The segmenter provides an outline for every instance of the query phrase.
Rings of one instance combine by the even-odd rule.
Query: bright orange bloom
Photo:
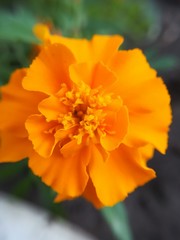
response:
[[[46,27],[39,25],[35,29],[36,33],[44,43],[41,51],[29,68],[15,71],[12,75],[9,83],[1,88],[2,98],[0,105],[0,121],[1,139],[0,162],[14,162],[29,156],[29,166],[35,174],[41,177],[43,182],[50,186],[58,193],[55,200],[59,201],[83,196],[90,201],[97,207],[111,206],[122,200],[138,186],[142,185],[151,179],[155,177],[155,172],[146,166],[147,160],[152,157],[155,148],[164,154],[167,147],[168,131],[171,120],[170,98],[167,90],[161,78],[157,77],[156,71],[151,68],[141,50],[137,49],[127,51],[118,49],[123,40],[121,36],[103,36],[95,35],[90,41],[85,39],[72,39],[50,34]]]

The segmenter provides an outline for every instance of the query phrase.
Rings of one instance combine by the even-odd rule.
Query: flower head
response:
[[[151,68],[141,50],[137,49],[127,51],[118,49],[123,40],[121,36],[105,36],[95,35],[91,40],[66,38],[56,35],[51,35],[46,27],[38,24],[34,30],[43,42],[40,52],[29,68],[15,71],[12,75],[9,83],[1,88],[2,94],[2,99],[0,103],[0,120],[1,140],[0,161],[3,162],[20,160],[25,157],[29,157],[29,166],[35,174],[41,177],[43,182],[50,186],[58,193],[55,200],[59,201],[83,196],[90,201],[97,207],[111,206],[122,200],[138,186],[142,185],[151,179],[155,177],[155,172],[146,165],[147,160],[152,157],[155,148],[164,154],[167,147],[168,129],[171,121],[170,98],[166,88],[161,78],[157,77],[156,71]]]

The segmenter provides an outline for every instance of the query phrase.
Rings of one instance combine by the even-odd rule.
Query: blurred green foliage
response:
[[[97,0],[99,1],[93,0],[86,1],[86,9],[88,17],[87,25],[85,33],[87,34],[96,32],[109,34],[118,33],[122,34],[123,36],[127,36],[129,39],[138,41],[148,37],[148,35],[155,25],[154,24],[156,21],[156,24],[160,24],[159,20],[159,16],[154,5],[152,1],[142,0],[132,1],[134,0]]]
[[[152,47],[145,50],[145,54],[148,60],[151,64],[151,66],[155,69],[159,71],[157,72],[165,72],[170,69],[172,70],[173,69],[177,68],[179,65],[179,59],[178,57],[171,54],[166,54],[162,56],[159,56],[158,51],[159,50],[155,47]]]
[[[119,33],[126,35],[134,40],[139,40],[147,36],[151,30],[155,27],[157,33],[157,26],[160,24],[159,19],[159,13],[153,3],[153,1],[143,0],[83,0],[37,0],[39,1],[31,0],[24,1],[20,0],[9,0],[3,1],[1,0],[2,7],[7,8],[14,12],[15,12],[19,9],[27,10],[23,17],[22,11],[19,11],[22,20],[22,25],[27,24],[28,25],[35,19],[41,21],[52,22],[55,26],[61,30],[64,35],[73,36],[90,36],[95,33],[106,33],[110,34],[115,33]],[[32,14],[34,18],[32,18]]]
[[[19,9],[18,12],[14,13],[15,14],[5,11],[1,10],[0,13],[0,38],[1,40],[15,42],[20,41],[31,44],[37,42],[36,38],[33,35],[32,31],[32,27],[36,22],[36,20],[32,14],[28,11],[22,10],[24,9]]]
[[[32,44],[36,44],[38,40],[34,37],[32,30],[33,25],[37,22],[44,22],[50,25],[54,26],[54,30],[61,33],[66,36],[77,37],[86,37],[90,38],[94,33],[107,34],[120,34],[124,36],[126,40],[123,46],[128,47],[133,47],[139,45],[144,42],[150,42],[156,37],[160,30],[161,25],[160,20],[160,13],[154,1],[148,0],[62,0],[6,0],[0,0],[0,50],[1,54],[0,61],[1,70],[0,73],[0,84],[3,84],[7,82],[11,72],[18,67],[28,66],[31,61]],[[166,69],[174,67],[177,61],[175,58],[167,56],[166,60],[162,59],[155,60],[154,58],[149,58],[152,65],[158,68]]]

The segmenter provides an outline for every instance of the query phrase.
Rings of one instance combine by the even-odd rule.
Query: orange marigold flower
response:
[[[111,206],[122,200],[138,186],[142,185],[151,179],[155,177],[155,172],[146,165],[148,159],[152,157],[155,148],[164,154],[167,147],[168,131],[171,120],[170,98],[167,90],[161,78],[157,77],[156,71],[149,66],[141,50],[137,49],[127,51],[118,49],[123,40],[122,36],[103,36],[95,35],[90,41],[85,39],[71,39],[56,35],[51,35],[46,27],[38,24],[34,30],[43,42],[42,49],[29,68],[15,71],[12,75],[9,83],[1,88],[2,98],[0,105],[0,121],[1,139],[0,162],[13,162],[29,157],[29,166],[35,174],[41,177],[43,182],[50,186],[58,193],[55,201],[70,199],[82,196],[92,202],[96,207]]]

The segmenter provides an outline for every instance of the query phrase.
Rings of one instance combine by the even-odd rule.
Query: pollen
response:
[[[104,124],[105,126],[104,120],[106,115],[103,109],[108,106],[112,102],[112,98],[111,94],[102,95],[99,88],[97,89],[91,89],[90,87],[83,84],[79,89],[75,88],[69,91],[65,91],[61,90],[61,93],[63,93],[59,99],[60,102],[64,104],[67,109],[67,113],[63,115],[61,113],[60,123],[65,131],[72,128],[73,134],[69,135],[73,139],[77,139],[77,143],[81,145],[83,138],[90,139],[95,138],[98,128],[104,129]],[[61,86],[66,89],[68,87],[64,84]]]

